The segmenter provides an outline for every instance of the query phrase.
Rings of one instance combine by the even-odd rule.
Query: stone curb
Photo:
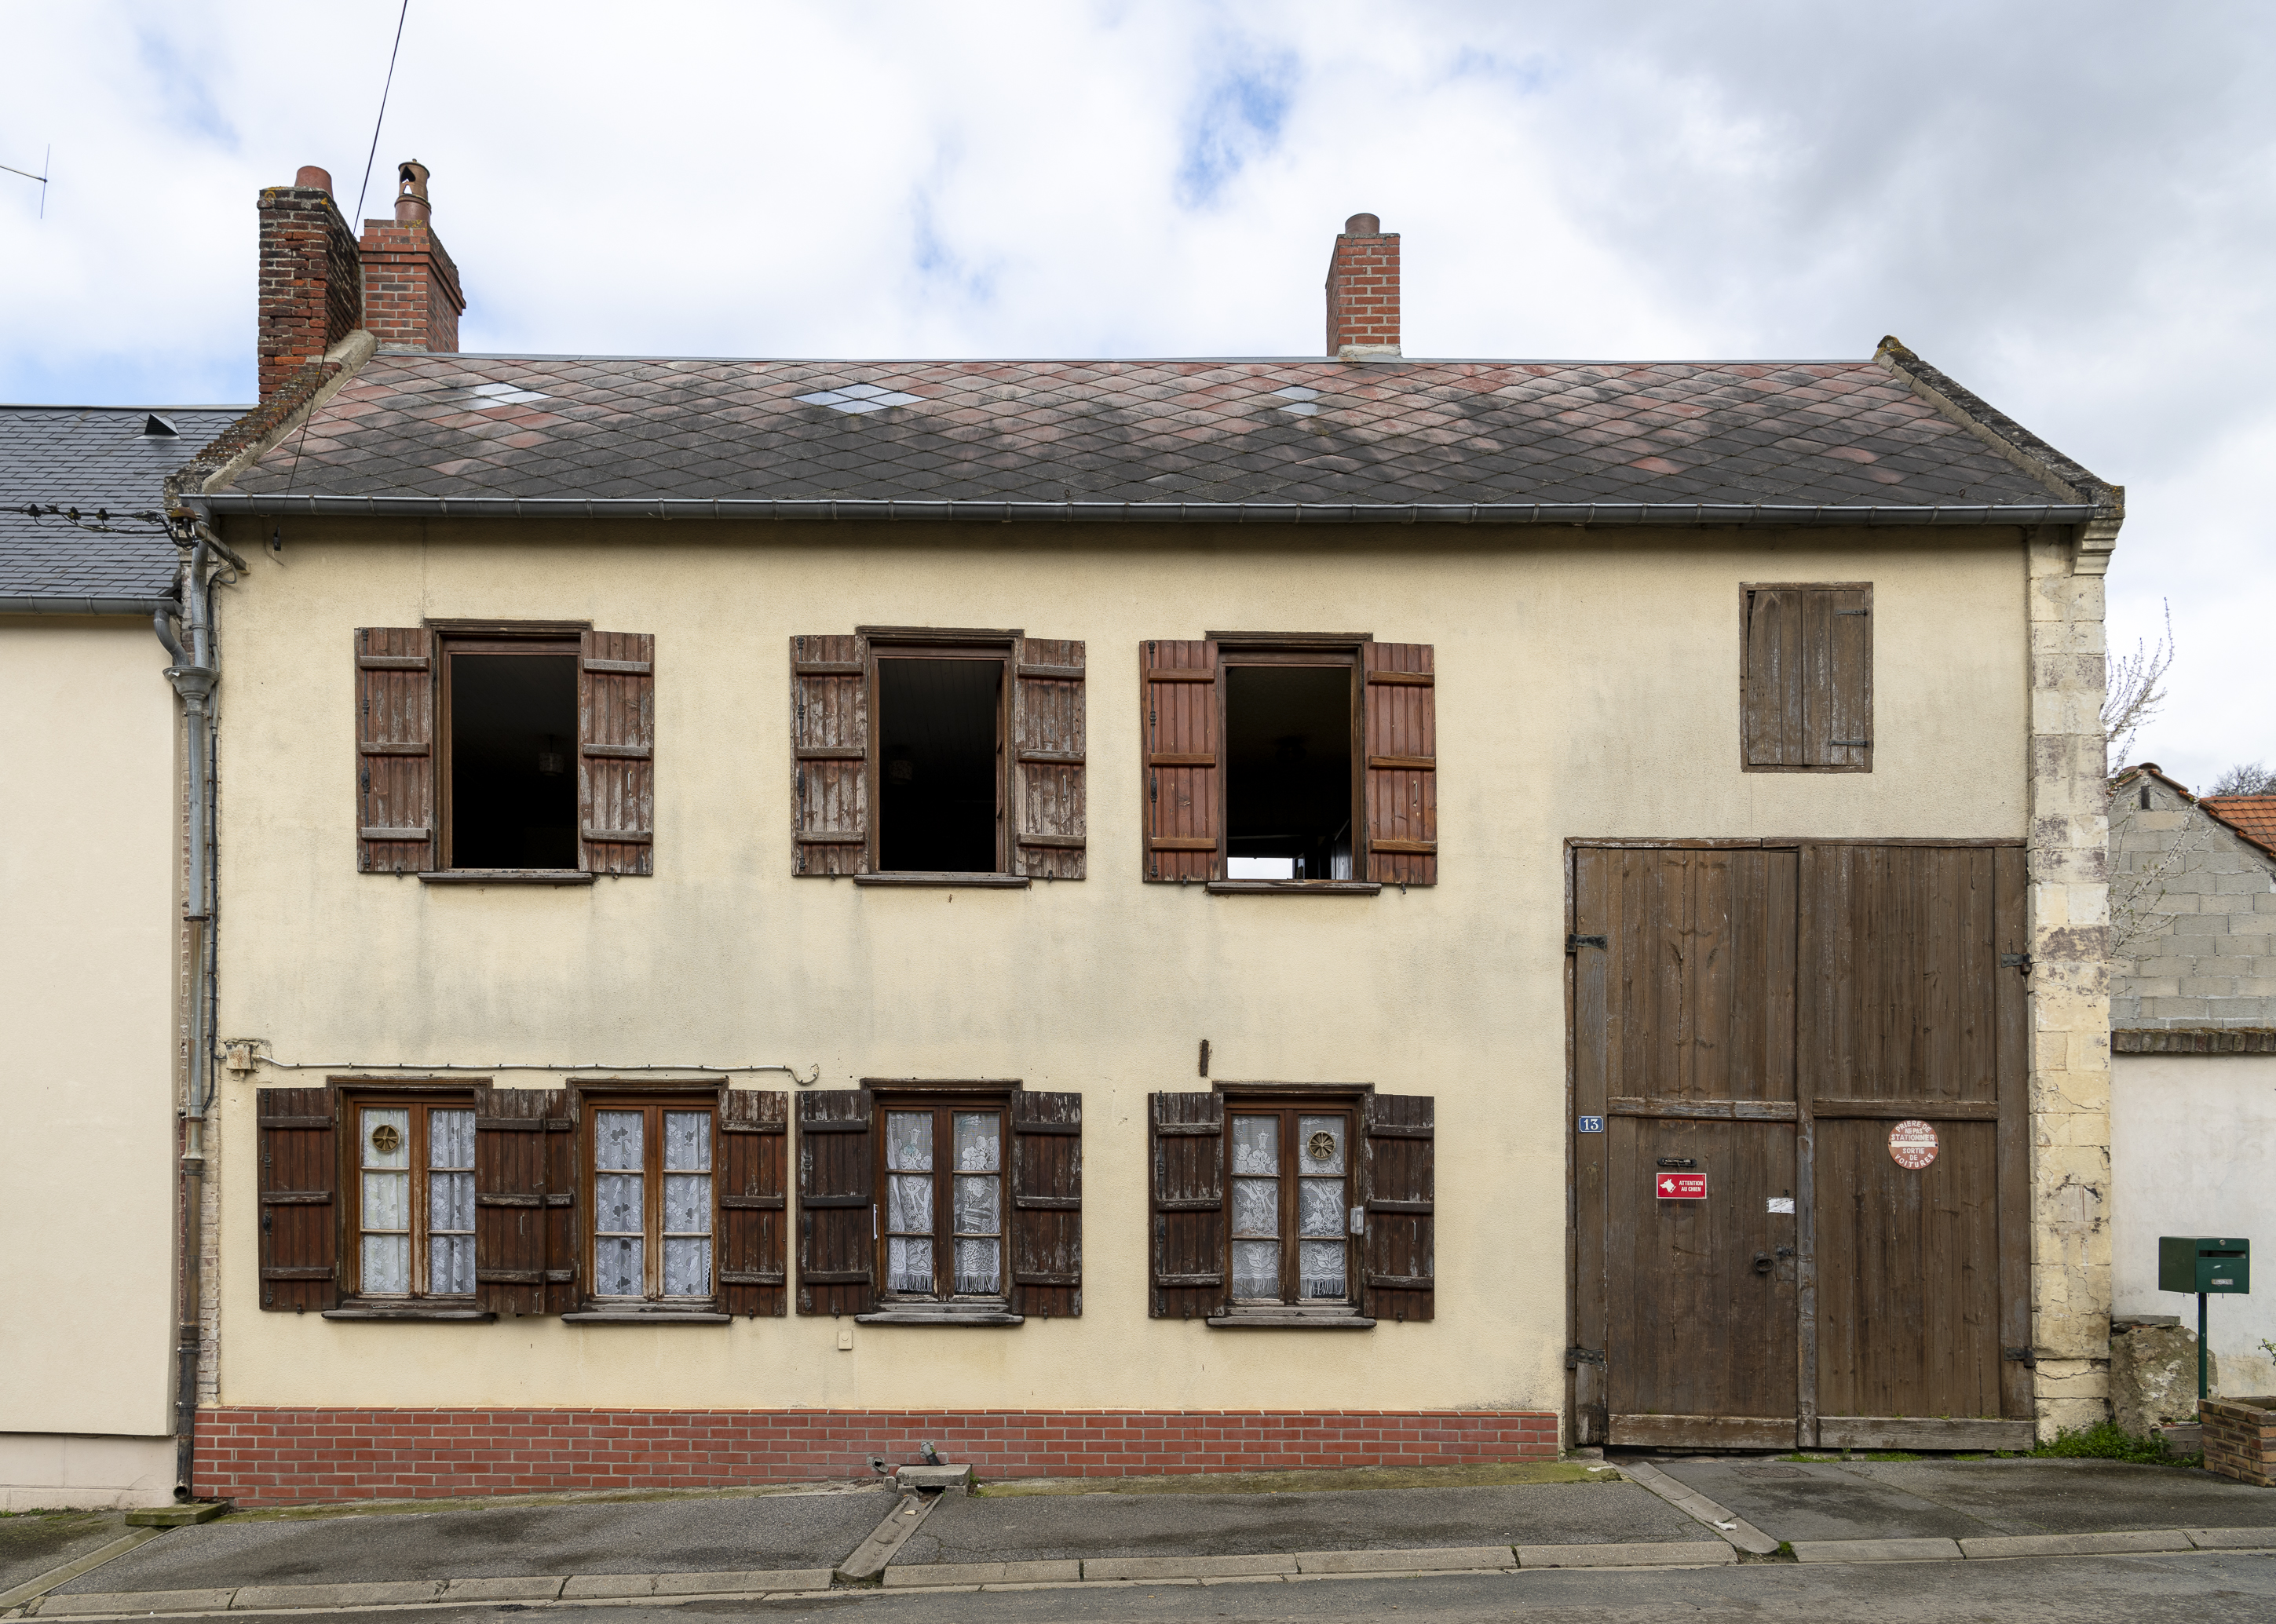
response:
[[[562,1599],[609,1599],[828,1590],[833,1581],[831,1568],[823,1567],[790,1570],[678,1572],[642,1575],[584,1575],[570,1577],[561,1592]]]
[[[1792,1550],[1801,1563],[1847,1563],[1858,1562],[1955,1560],[1963,1559],[1960,1544],[1951,1538],[1898,1538],[1809,1541],[1792,1542]]]
[[[1967,1559],[1976,1559],[2186,1551],[2193,1548],[2186,1535],[2177,1532],[2136,1531],[2124,1532],[1962,1538],[1958,1544]]]
[[[1547,1545],[1520,1545],[1516,1547],[1519,1568],[1726,1565],[1738,1561],[1735,1548],[1719,1540],[1708,1541]]]
[[[150,1541],[167,1530],[163,1528],[132,1528],[126,1534],[0,1594],[0,1613],[30,1601]]]
[[[1084,1582],[1126,1580],[1202,1579],[1216,1577],[1291,1575],[1298,1571],[1294,1556],[1260,1554],[1190,1557],[1085,1559],[1081,1565]]]
[[[2206,1550],[2249,1550],[2276,1548],[2276,1528],[2249,1528],[2246,1529],[2196,1529],[2182,1530],[2196,1548]]]
[[[1014,1583],[1078,1582],[1082,1577],[1081,1560],[1070,1559],[1060,1560],[1045,1560],[937,1564],[886,1567],[883,1582],[888,1589]]]

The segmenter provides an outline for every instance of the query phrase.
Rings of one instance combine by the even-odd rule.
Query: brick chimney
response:
[[[398,165],[398,191],[392,220],[366,220],[361,245],[364,275],[363,324],[372,331],[382,350],[454,353],[459,349],[458,322],[466,304],[455,264],[432,231],[427,185],[429,170],[414,160]]]
[[[360,325],[360,283],[357,244],[331,198],[331,177],[321,167],[301,167],[292,186],[264,188],[259,201],[258,389],[264,401],[300,367],[314,361]]]
[[[1397,233],[1383,233],[1377,216],[1362,213],[1351,216],[1336,240],[1326,281],[1326,353],[1329,358],[1346,360],[1390,360],[1400,356],[1400,239]]]

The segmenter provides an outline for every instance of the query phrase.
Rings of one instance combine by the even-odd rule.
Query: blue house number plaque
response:
[[[1577,1119],[1577,1131],[1582,1134],[1600,1134],[1605,1131],[1604,1119],[1601,1116],[1582,1116]]]

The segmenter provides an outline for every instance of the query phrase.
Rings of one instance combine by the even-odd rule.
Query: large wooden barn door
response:
[[[1572,932],[1574,1138],[1574,1423],[1579,1441],[1650,1447],[2014,1447],[2027,1445],[2030,1422],[2022,849],[1798,843],[1794,847],[1586,847],[1574,851]]]
[[[1804,1354],[1815,1356],[1816,1443],[1824,1447],[1932,1448],[2028,1447],[2030,1440],[2024,855],[2021,848],[1825,846],[1803,851],[1798,1043],[1805,1139],[1811,1148],[1816,1310]]]
[[[1574,937],[1577,1111],[1602,1128],[1576,1135],[1582,1271],[1597,1289],[1585,1290],[1575,1362],[1594,1442],[1665,1446],[1792,1446],[1797,1430],[1797,1173],[1794,1000],[1798,863],[1794,850],[1626,849],[1580,853]]]

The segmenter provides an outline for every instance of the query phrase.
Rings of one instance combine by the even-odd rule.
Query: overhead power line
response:
[[[52,148],[50,144],[43,152],[42,172],[35,174],[9,165],[0,164],[0,170],[39,182],[41,186],[39,217],[43,220],[45,197],[49,184]]]
[[[354,219],[360,221],[368,194],[368,183],[376,156],[376,146],[383,122],[384,113],[407,11],[408,0],[404,0],[398,17],[398,25],[392,48],[370,149],[368,155],[367,169],[360,192]]]

